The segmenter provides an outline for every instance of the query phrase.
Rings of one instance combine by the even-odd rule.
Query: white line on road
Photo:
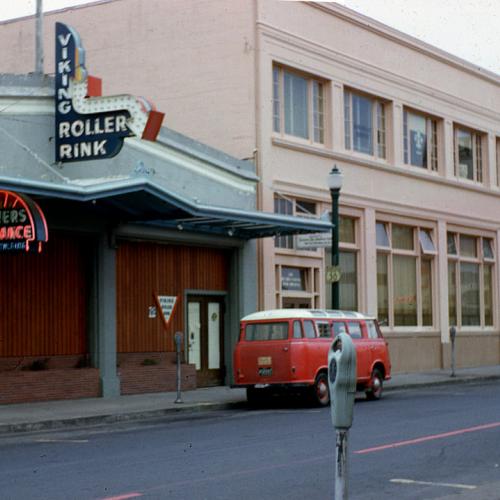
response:
[[[460,489],[473,490],[477,488],[477,486],[471,485],[460,484],[450,483],[444,483],[434,482],[420,481],[408,479],[391,479],[390,481],[391,483],[406,484],[426,485],[431,486],[439,486]]]
[[[80,440],[72,439],[37,439],[36,442],[43,443],[88,443],[89,441],[90,440],[84,439]]]

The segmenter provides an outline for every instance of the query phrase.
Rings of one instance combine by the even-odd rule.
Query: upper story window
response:
[[[283,215],[294,215],[302,217],[316,217],[317,203],[304,200],[297,200],[283,196],[283,195],[276,194],[274,200],[274,212]],[[293,249],[296,247],[295,240],[293,235],[288,235],[284,236],[275,236],[275,247],[280,248]]]
[[[273,131],[280,134],[292,136],[315,143],[325,144],[325,84],[318,79],[274,65],[273,70]]]
[[[403,133],[404,163],[410,165],[428,169],[434,171],[438,171],[438,149],[437,126],[437,120],[428,116],[415,112],[411,110],[405,109],[403,113]]]
[[[354,151],[384,159],[386,158],[386,103],[378,99],[349,90],[345,90],[344,95],[344,119],[345,141],[345,149]]]
[[[483,182],[483,144],[484,134],[479,132],[462,127],[456,126],[454,132],[455,175],[460,178],[463,178],[481,183]]]

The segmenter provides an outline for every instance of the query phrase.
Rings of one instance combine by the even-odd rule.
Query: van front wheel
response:
[[[312,388],[312,397],[313,401],[316,405],[324,407],[330,405],[330,397],[328,381],[326,373],[320,373],[317,377],[314,384]]]

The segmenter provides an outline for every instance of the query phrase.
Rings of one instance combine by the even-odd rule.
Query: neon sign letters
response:
[[[43,213],[37,203],[26,196],[8,191],[0,190],[0,251],[34,251],[41,252],[42,248],[42,243],[48,241],[48,235],[47,224]]]
[[[85,67],[85,52],[78,33],[68,25],[56,22],[56,158],[56,162],[69,162],[109,158],[118,154],[126,137],[135,136],[152,141],[156,140],[164,114],[154,110],[152,105],[142,98],[129,95],[101,96],[102,83],[100,79],[89,75]]]

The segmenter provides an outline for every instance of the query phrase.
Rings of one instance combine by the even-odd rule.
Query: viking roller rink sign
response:
[[[88,75],[85,64],[85,51],[78,33],[71,27],[63,23],[56,23],[56,103],[55,124],[56,162],[70,162],[110,158],[118,154],[122,147],[125,138],[133,136],[152,141],[156,140],[164,115],[156,111],[146,99],[129,95],[102,96],[102,83],[101,79]]]

